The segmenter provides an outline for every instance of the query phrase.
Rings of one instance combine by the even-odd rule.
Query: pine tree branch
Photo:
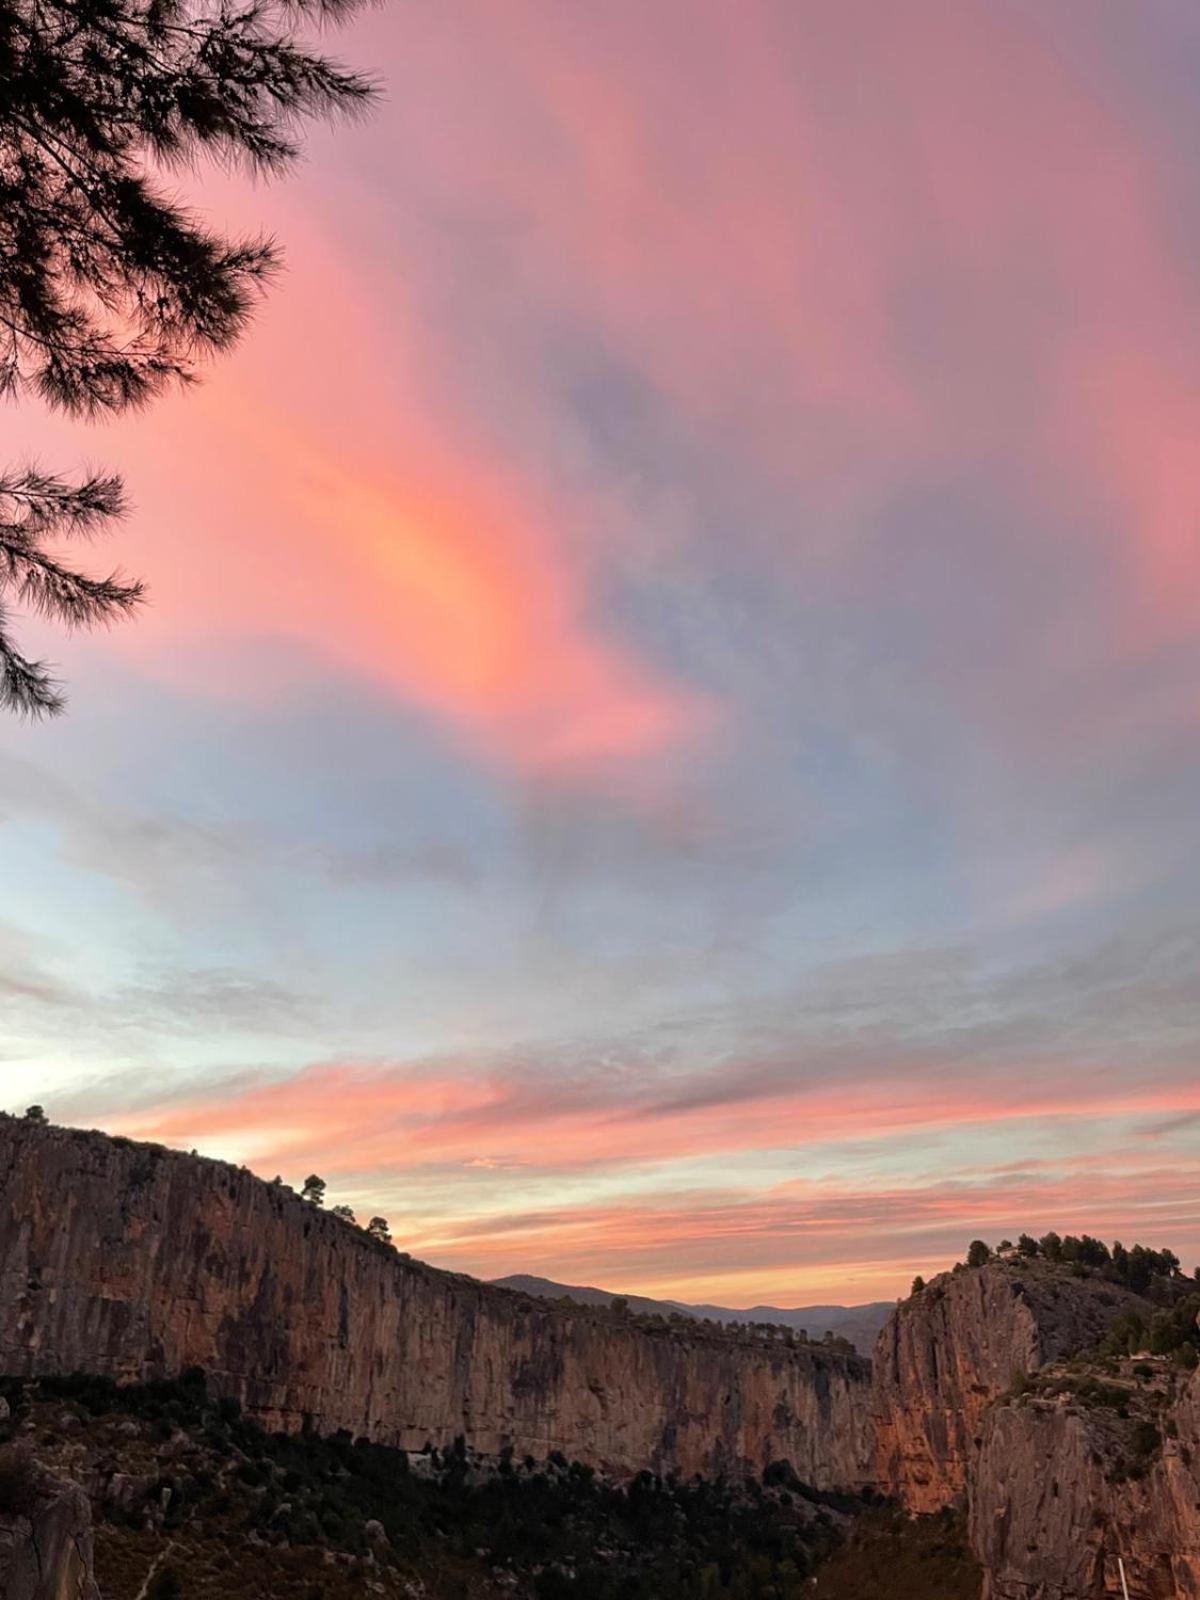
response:
[[[300,129],[310,118],[360,113],[377,93],[372,79],[343,67],[295,35],[297,23],[334,24],[361,7],[360,0],[0,0],[0,395],[34,390],[55,406],[84,417],[140,406],[175,381],[189,382],[199,359],[228,349],[244,331],[258,295],[280,263],[271,239],[229,239],[205,227],[154,181],[154,171],[205,157],[267,173],[285,168],[298,153]],[[60,711],[64,698],[46,663],[25,658],[14,642],[7,605],[15,602],[69,627],[101,625],[126,615],[144,600],[142,585],[119,574],[91,578],[53,548],[56,540],[93,537],[124,512],[120,480],[96,473],[76,484],[33,470],[0,472],[0,705],[34,717]]]
[[[0,606],[0,708],[34,719],[60,714],[65,707],[65,697],[46,663],[28,660],[17,651],[7,630],[4,610]]]

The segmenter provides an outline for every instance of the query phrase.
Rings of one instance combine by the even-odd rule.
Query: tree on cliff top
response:
[[[368,80],[307,47],[292,31],[301,20],[319,26],[345,18],[364,0],[0,0],[0,396],[34,395],[52,407],[84,418],[108,415],[145,404],[172,384],[191,381],[199,360],[230,348],[247,324],[256,296],[280,263],[276,246],[266,238],[227,238],[205,226],[147,175],[155,166],[178,170],[203,157],[261,174],[284,170],[298,154],[298,133],[305,119],[361,108],[374,93]],[[9,608],[14,602],[73,628],[110,622],[131,611],[143,597],[141,585],[118,576],[88,577],[54,551],[57,542],[95,536],[124,512],[121,480],[95,473],[75,482],[27,468],[0,471],[0,704],[32,716],[60,711],[64,699],[46,664],[22,656],[11,632]]]
[[[301,1191],[301,1198],[315,1206],[319,1207],[323,1205],[327,1186],[324,1179],[315,1174],[310,1174],[306,1179]]]
[[[1128,1249],[1118,1240],[1110,1247],[1103,1241],[1086,1234],[1061,1236],[1052,1230],[1038,1240],[1026,1233],[1020,1234],[1015,1253],[1022,1260],[1042,1259],[1053,1265],[1069,1267],[1073,1275],[1082,1277],[1097,1274],[1110,1281],[1122,1284],[1137,1294],[1170,1303],[1177,1297],[1184,1282],[1179,1257],[1169,1249],[1155,1249],[1136,1244]],[[975,1240],[970,1245],[966,1262],[956,1264],[955,1272],[985,1265],[994,1255],[983,1240]],[[1013,1249],[1002,1243],[998,1248],[1006,1260],[1012,1258]],[[1200,1282],[1200,1268],[1196,1280]]]

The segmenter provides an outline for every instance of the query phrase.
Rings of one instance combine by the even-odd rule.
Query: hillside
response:
[[[551,1299],[569,1298],[580,1304],[607,1306],[617,1299],[623,1299],[632,1311],[645,1315],[668,1317],[681,1314],[698,1319],[725,1323],[770,1324],[804,1331],[812,1339],[821,1340],[827,1335],[845,1339],[863,1354],[870,1355],[879,1332],[894,1306],[892,1301],[867,1303],[855,1306],[823,1305],[789,1308],[761,1305],[741,1309],[657,1299],[587,1286],[570,1285],[527,1274],[514,1274],[491,1281],[499,1286]]]
[[[622,1485],[558,1456],[542,1463],[509,1454],[488,1460],[459,1441],[444,1451],[405,1452],[348,1437],[272,1435],[208,1392],[199,1374],[179,1380],[121,1389],[103,1380],[72,1378],[0,1381],[7,1417],[0,1419],[0,1594],[14,1600],[14,1576],[4,1554],[15,1502],[39,1505],[36,1546],[26,1567],[48,1587],[25,1591],[39,1600],[76,1598],[93,1567],[100,1600],[137,1600],[148,1580],[150,1600],[281,1600],[351,1600],[366,1593],[392,1600],[691,1600],[800,1599],[863,1505],[855,1498],[807,1490],[784,1469],[728,1485],[675,1485],[646,1474]]]

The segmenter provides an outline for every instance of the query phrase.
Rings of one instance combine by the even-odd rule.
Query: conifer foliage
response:
[[[0,0],[0,396],[34,395],[55,408],[90,419],[143,405],[172,384],[192,380],[199,361],[228,349],[243,331],[257,297],[280,263],[270,238],[227,238],[210,229],[170,193],[159,175],[193,166],[203,157],[259,174],[283,171],[298,154],[300,128],[308,118],[358,111],[373,97],[372,83],[303,43],[301,30],[343,20],[360,0]],[[137,605],[142,587],[115,577],[89,579],[52,554],[54,543],[100,532],[122,513],[122,485],[110,476],[91,476],[74,483],[33,470],[12,469],[0,475],[0,704],[32,715],[60,710],[63,698],[44,664],[25,659],[14,645],[8,609],[15,601],[74,627],[112,621]]]
[[[118,517],[124,508],[119,478],[91,476],[72,486],[60,478],[29,471],[0,473],[0,596],[10,592],[22,606],[74,628],[105,623],[134,608],[142,596],[142,585],[123,581],[118,574],[94,579],[81,573],[53,554],[56,541],[98,533],[106,520]],[[30,713],[58,712],[63,706],[63,696],[44,663],[29,661],[16,649],[8,629],[6,608],[0,599],[0,707]]]

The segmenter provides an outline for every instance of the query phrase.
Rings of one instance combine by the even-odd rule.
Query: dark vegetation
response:
[[[1061,1236],[1053,1230],[1039,1238],[1022,1233],[1016,1243],[1004,1239],[994,1249],[982,1240],[971,1241],[965,1261],[955,1264],[955,1273],[979,1268],[991,1263],[1041,1261],[1067,1267],[1075,1277],[1098,1277],[1165,1306],[1174,1305],[1190,1283],[1200,1285],[1200,1267],[1190,1280],[1182,1271],[1179,1258],[1170,1249],[1156,1250],[1136,1243],[1128,1249],[1118,1240],[1111,1246],[1086,1234]],[[925,1287],[923,1279],[914,1280],[913,1293],[920,1292]]]
[[[1158,1356],[1169,1355],[1177,1365],[1190,1370],[1200,1365],[1200,1328],[1196,1325],[1200,1312],[1200,1290],[1182,1295],[1174,1304],[1144,1315],[1134,1309],[1123,1312],[1112,1323],[1099,1347],[1101,1356],[1134,1356],[1141,1353]]]
[[[1097,1459],[1102,1460],[1106,1477],[1111,1484],[1143,1479],[1176,1425],[1170,1415],[1170,1405],[1177,1395],[1176,1373],[1171,1366],[1121,1363],[1092,1352],[1045,1367],[1032,1374],[1014,1374],[1014,1382],[1000,1404],[1048,1401],[1081,1409],[1101,1424],[1093,1442],[1103,1450]]]
[[[9,1445],[0,1447],[0,1516],[23,1516],[29,1514],[37,1499],[37,1476],[29,1460]]]
[[[866,1511],[851,1527],[845,1539],[827,1563],[819,1569],[809,1592],[818,1600],[980,1600],[982,1575],[967,1548],[962,1515],[946,1511],[935,1515],[911,1517],[891,1506],[881,1506]]]
[[[145,404],[174,384],[192,381],[201,361],[228,349],[243,332],[256,298],[280,264],[276,245],[267,238],[223,238],[180,204],[173,191],[178,174],[205,158],[255,174],[279,172],[293,161],[305,119],[360,109],[373,93],[368,80],[307,47],[294,30],[338,23],[362,0],[0,0],[0,398],[28,395],[77,417],[105,417]],[[72,628],[113,622],[140,603],[143,587],[116,574],[91,577],[62,555],[61,544],[103,533],[125,510],[124,485],[113,474],[87,473],[73,479],[25,465],[0,469],[0,704],[32,716],[60,711],[64,697],[45,663],[25,657],[16,646],[8,609],[15,603]],[[171,188],[153,180],[156,167],[172,174]]]
[[[236,1403],[210,1397],[203,1375],[195,1371],[178,1380],[126,1388],[92,1377],[0,1381],[14,1413],[4,1430],[19,1431],[27,1417],[61,1430],[64,1407],[78,1431],[100,1430],[100,1455],[120,1436],[123,1472],[136,1446],[158,1463],[141,1505],[98,1508],[110,1569],[99,1574],[106,1600],[129,1600],[154,1548],[203,1546],[228,1552],[236,1566],[239,1596],[255,1593],[245,1573],[276,1564],[265,1593],[287,1573],[313,1575],[304,1600],[320,1600],[346,1562],[393,1594],[419,1579],[429,1596],[462,1597],[504,1592],[536,1600],[795,1600],[811,1592],[811,1578],[865,1502],[855,1497],[815,1492],[800,1484],[786,1462],[775,1463],[758,1482],[681,1482],[644,1473],[621,1486],[556,1453],[543,1464],[505,1454],[490,1463],[474,1456],[462,1442],[412,1455],[340,1434],[328,1438],[269,1434],[242,1416]],[[209,1569],[202,1554],[161,1570],[182,1569],[181,1597],[233,1592],[214,1554],[212,1585],[195,1577]]]

